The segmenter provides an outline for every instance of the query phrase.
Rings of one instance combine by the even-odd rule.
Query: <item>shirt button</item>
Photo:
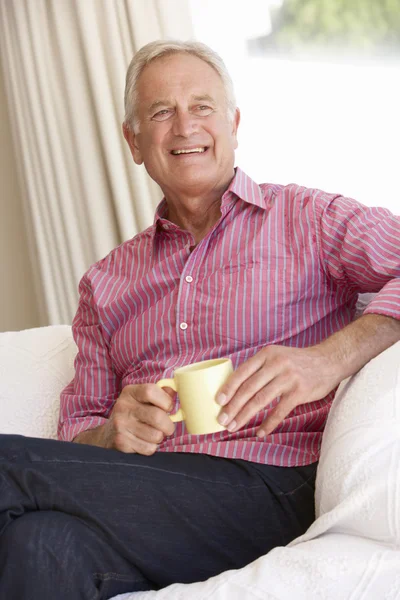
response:
[[[186,330],[188,326],[189,325],[185,322],[182,322],[180,325],[181,330]]]
[[[188,276],[185,277],[186,282],[190,283],[194,280],[193,279],[192,277],[188,275]]]

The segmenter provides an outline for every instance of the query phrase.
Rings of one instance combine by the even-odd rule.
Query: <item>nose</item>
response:
[[[187,111],[181,110],[177,110],[174,116],[173,129],[174,135],[184,137],[190,137],[193,133],[197,131],[197,122],[195,116],[191,114]]]

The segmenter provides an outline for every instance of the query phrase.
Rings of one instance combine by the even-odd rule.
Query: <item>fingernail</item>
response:
[[[222,393],[221,393],[217,395],[216,400],[216,401],[219,405],[224,406],[228,401],[228,399],[226,395]]]
[[[231,432],[234,431],[237,426],[237,422],[234,420],[228,425],[227,429]]]
[[[224,426],[228,423],[229,419],[228,415],[225,413],[221,413],[218,418],[218,422],[222,425]]]

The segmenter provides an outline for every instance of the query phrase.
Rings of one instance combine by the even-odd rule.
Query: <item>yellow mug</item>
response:
[[[225,430],[226,428],[218,423],[217,418],[222,407],[215,400],[218,391],[233,371],[232,361],[228,358],[219,358],[195,363],[176,369],[172,379],[163,379],[157,382],[158,387],[170,387],[178,393],[181,408],[174,414],[169,415],[172,421],[176,422],[184,420],[188,433],[197,435],[211,433]]]

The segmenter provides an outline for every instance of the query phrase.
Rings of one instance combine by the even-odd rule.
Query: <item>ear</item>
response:
[[[232,136],[234,140],[234,148],[235,150],[238,146],[237,133],[240,121],[240,112],[239,108],[236,108],[234,118],[232,124]]]
[[[122,125],[123,134],[129,146],[134,162],[139,165],[143,163],[143,159],[138,145],[137,134],[135,134],[131,126],[124,122]]]

